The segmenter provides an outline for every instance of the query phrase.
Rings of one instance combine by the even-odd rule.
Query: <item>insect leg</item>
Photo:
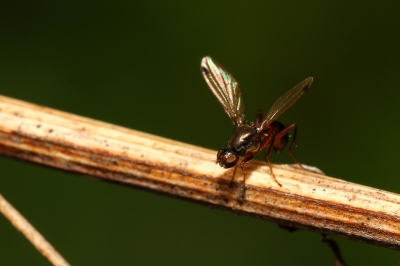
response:
[[[233,185],[233,183],[237,168],[238,164],[236,164],[234,170],[234,172],[229,185],[230,189]]]
[[[270,143],[272,138],[269,136],[267,136],[267,137],[263,139],[262,143],[261,143],[256,151],[250,151],[246,153],[245,157],[240,164],[240,166],[244,175],[243,178],[243,183],[245,183],[245,176],[246,172],[243,166],[253,159],[255,153],[256,154],[260,152],[260,151]],[[257,122],[258,116],[261,116],[261,120],[262,118],[262,113],[260,109],[256,118],[256,124]]]
[[[295,146],[297,134],[297,126],[296,124],[292,124],[280,132],[278,133],[276,138],[278,139],[282,137],[289,131],[293,129],[294,129],[294,131],[292,141],[288,151],[289,154],[298,165],[303,169],[304,169],[301,164],[295,156],[292,150]]]
[[[255,121],[255,125],[256,127],[260,127],[263,121],[263,114],[261,109],[259,109],[257,113]]]
[[[244,168],[245,163],[246,164],[253,159],[254,153],[252,152],[248,152],[247,151],[246,156],[242,161],[240,165],[241,168],[243,173],[243,184],[245,184],[245,176],[246,172]]]
[[[252,152],[248,152],[243,160],[240,165],[242,170],[244,174],[243,180],[245,183],[245,174],[244,165],[249,162],[253,158],[254,154],[256,154],[269,145],[267,152],[265,157],[271,172],[272,177],[276,183],[280,186],[283,186],[277,181],[276,177],[273,172],[271,164],[269,158],[270,155],[273,147],[273,145],[272,145],[276,138],[276,133],[273,131],[272,133],[267,135],[262,141],[259,147],[256,151]]]
[[[265,158],[267,162],[270,169],[271,175],[276,183],[280,186],[282,187],[282,185],[280,184],[276,178],[275,174],[273,172],[271,164],[269,158],[270,155],[273,147],[273,144],[275,140],[277,135],[276,135],[274,131],[272,134],[271,143],[268,148]]]

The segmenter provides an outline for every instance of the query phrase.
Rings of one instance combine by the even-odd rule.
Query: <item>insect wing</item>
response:
[[[303,81],[298,84],[279,98],[275,102],[269,110],[266,115],[262,124],[259,128],[264,128],[277,119],[281,115],[299,99],[310,87],[313,81],[313,77],[309,77]]]
[[[202,59],[201,64],[201,70],[204,78],[209,87],[220,103],[229,117],[235,125],[242,124],[244,119],[244,104],[242,101],[241,91],[240,90],[238,84],[231,74],[225,70],[215,62],[211,58],[207,56]]]

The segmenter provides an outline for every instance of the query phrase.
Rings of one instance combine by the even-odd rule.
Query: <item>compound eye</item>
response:
[[[236,162],[237,160],[237,156],[233,154],[230,154],[226,156],[226,160],[224,161],[228,164],[231,164]]]
[[[226,168],[230,168],[234,166],[235,166],[239,159],[239,157],[236,153],[235,151],[228,149],[222,149],[218,151],[216,163],[218,163],[221,167]]]

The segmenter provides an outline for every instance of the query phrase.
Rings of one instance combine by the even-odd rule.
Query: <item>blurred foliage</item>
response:
[[[400,2],[389,1],[207,1],[13,1],[0,1],[0,66],[1,94],[208,148],[219,149],[225,145],[232,131],[231,123],[202,79],[199,68],[201,58],[209,54],[227,68],[239,82],[245,99],[247,119],[253,119],[258,108],[268,109],[275,99],[308,76],[314,76],[314,83],[309,92],[279,120],[286,124],[295,122],[299,125],[298,145],[294,152],[302,163],[320,167],[327,175],[399,193],[400,183],[396,167],[400,142],[396,141],[400,127],[394,119],[399,116],[400,84],[400,22],[399,18]],[[0,192],[26,216],[72,265],[333,265],[333,256],[316,233],[303,231],[288,234],[273,224],[176,200],[4,158],[0,159]],[[5,219],[0,218],[0,233],[2,237],[0,265],[45,265],[45,260]],[[393,265],[400,260],[397,252],[374,246],[336,238],[349,265]],[[285,153],[271,158],[274,163],[292,163],[291,158]]]

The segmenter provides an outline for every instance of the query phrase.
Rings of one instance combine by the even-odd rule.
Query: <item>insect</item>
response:
[[[288,131],[294,130],[292,141],[288,151],[293,160],[303,168],[300,163],[294,155],[292,150],[296,142],[297,128],[296,123],[286,127],[281,123],[275,120],[280,116],[300,98],[310,87],[313,81],[312,77],[307,78],[291,89],[278,99],[274,103],[267,113],[264,118],[261,110],[259,110],[256,116],[255,122],[248,122],[244,120],[244,105],[240,89],[237,82],[230,73],[225,70],[208,56],[202,59],[201,64],[201,70],[204,78],[209,87],[218,100],[233,123],[235,127],[235,131],[228,142],[228,148],[220,149],[217,154],[216,163],[225,168],[235,167],[232,179],[231,184],[235,175],[240,155],[245,157],[240,164],[243,174],[243,183],[245,183],[245,164],[252,160],[254,155],[265,149],[266,151],[265,157],[270,169],[271,175],[276,183],[281,187],[273,172],[269,158],[272,150],[279,154],[284,148],[288,140]]]

